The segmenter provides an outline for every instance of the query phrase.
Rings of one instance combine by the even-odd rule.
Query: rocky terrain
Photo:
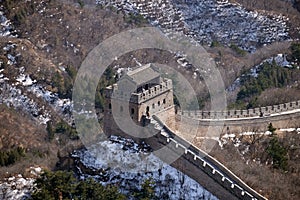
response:
[[[248,11],[240,5],[230,3],[227,1],[185,1],[177,0],[171,1],[167,0],[159,1],[147,1],[147,2],[131,0],[125,1],[102,1],[100,0],[96,3],[103,5],[111,5],[128,12],[132,12],[136,11],[140,14],[149,19],[151,23],[160,27],[167,33],[171,31],[176,31],[183,32],[194,37],[201,43],[210,44],[217,42],[230,46],[231,44],[237,45],[241,48],[251,52],[255,51],[257,47],[269,44],[273,42],[286,40],[290,38],[288,33],[289,29],[287,23],[289,19],[283,15],[277,15],[269,13],[263,14],[256,11]]]

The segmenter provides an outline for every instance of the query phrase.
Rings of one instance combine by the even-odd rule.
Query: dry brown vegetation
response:
[[[279,104],[293,101],[298,100],[300,99],[300,95],[299,88],[292,88],[286,87],[288,88],[277,88],[267,89],[267,90],[262,92],[257,99],[257,104],[261,105],[262,106],[276,105]]]
[[[0,149],[6,149],[11,148],[16,146],[20,146],[24,148],[35,148],[41,146],[41,142],[46,138],[46,132],[43,126],[40,125],[26,116],[24,113],[17,111],[12,108],[9,108],[5,105],[1,104],[0,107],[0,137],[1,137],[0,144]]]
[[[7,151],[17,147],[21,147],[25,149],[26,156],[19,161],[16,165],[5,167],[0,167],[0,177],[8,176],[11,174],[20,173],[26,168],[35,164],[40,164],[46,161],[45,157],[50,155],[50,145],[47,144],[46,140],[47,134],[44,127],[40,125],[35,121],[31,120],[29,116],[24,113],[20,111],[17,111],[4,105],[0,105],[0,147],[1,151]]]
[[[300,199],[300,186],[299,182],[300,178],[300,142],[299,144],[300,135],[296,132],[289,132],[282,133],[277,130],[279,140],[282,145],[288,149],[288,166],[287,171],[279,169],[274,169],[271,164],[272,160],[266,151],[272,137],[270,136],[256,136],[256,139],[252,136],[236,136],[242,142],[239,147],[235,147],[233,141],[229,141],[222,150],[219,146],[215,146],[215,149],[210,153],[236,174],[250,186],[263,195],[270,199],[282,200],[287,199]],[[244,153],[242,153],[247,145],[250,149]]]

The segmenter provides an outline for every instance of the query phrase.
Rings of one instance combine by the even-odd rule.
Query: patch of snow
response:
[[[152,154],[151,152],[140,149],[137,144],[132,143],[132,140],[121,139],[118,137],[113,137],[113,141],[102,141],[88,149],[74,152],[73,156],[78,158],[88,168],[95,170],[100,170],[100,174],[91,176],[94,178],[102,184],[118,184],[122,193],[127,194],[136,189],[140,189],[140,185],[147,179],[150,178],[154,180],[156,187],[155,188],[155,192],[157,196],[173,200],[182,199],[218,199],[211,194],[195,181],[174,168],[164,163]],[[83,178],[91,177],[90,175],[81,173],[80,176]]]
[[[295,132],[300,133],[300,128],[281,128],[283,129],[279,129],[279,131],[286,132]]]
[[[7,59],[8,59],[7,63],[8,65],[12,65],[16,64],[16,59],[15,58],[17,57],[10,55],[12,54],[7,54]]]
[[[71,116],[70,115],[73,108],[73,105],[70,99],[60,99],[56,93],[53,93],[47,90],[43,87],[40,85],[36,84],[27,88],[27,91],[31,92],[37,96],[42,98],[51,105],[52,105],[54,109],[58,112],[63,114],[63,115],[66,119],[70,119]],[[45,119],[44,117],[44,121],[46,120],[47,122],[47,115]]]
[[[253,11],[249,11],[240,5],[230,3],[227,1],[203,0],[164,0],[160,1],[154,0],[143,1],[131,0],[97,0],[96,2],[104,6],[113,6],[119,10],[132,13],[139,13],[150,21],[150,23],[161,28],[167,35],[173,31],[184,33],[194,38],[201,43],[205,43],[210,44],[216,40],[226,45],[236,44],[243,49],[251,52],[255,51],[258,46],[271,43],[275,41],[280,41],[289,39],[287,23],[289,19],[281,15],[266,15]]]
[[[0,37],[17,37],[16,31],[14,30],[11,22],[6,17],[2,11],[4,9],[1,5],[0,10]]]
[[[280,131],[287,132],[292,132],[296,130],[296,128],[287,128],[285,129],[279,129]]]
[[[245,149],[241,151],[241,154],[244,155],[248,152],[249,152],[249,147],[251,146],[247,145]]]
[[[10,51],[10,50],[15,48],[17,45],[13,43],[9,42],[4,48],[3,46],[3,50],[6,51]]]
[[[0,70],[0,84],[5,82],[9,80],[10,79],[6,77],[2,74],[1,73],[2,72],[5,70],[3,69]]]
[[[41,174],[42,172],[42,168],[40,167],[30,167],[30,173],[35,176],[37,176]]]
[[[9,178],[4,181],[1,181],[0,184],[0,199],[11,200],[20,200],[27,199],[30,197],[30,193],[33,191],[34,183],[35,179],[29,178],[23,178],[22,175],[18,175]]]
[[[24,86],[30,86],[35,83],[36,83],[36,80],[32,80],[29,75],[21,74],[15,79]]]
[[[19,89],[14,86],[8,84],[2,83],[0,89],[1,93],[0,98],[0,103],[4,103],[5,104],[9,107],[14,107],[15,109],[19,109],[24,111],[30,114],[34,117],[38,119],[41,124],[42,122],[42,124],[46,122],[46,118],[49,118],[50,114],[42,107],[40,106],[33,100],[25,94],[23,94],[21,89]]]
[[[237,136],[234,134],[227,134],[226,132],[226,134],[221,137],[224,138],[235,138]]]
[[[61,71],[65,72],[66,70],[64,66],[60,66],[58,67]]]

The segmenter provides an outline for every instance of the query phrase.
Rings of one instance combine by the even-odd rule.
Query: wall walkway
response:
[[[204,187],[209,191],[221,199],[226,199],[265,200],[266,198],[259,194],[240,179],[228,169],[223,165],[215,159],[203,151],[194,146],[187,141],[182,138],[174,134],[157,116],[153,116],[154,121],[151,122],[156,128],[160,130],[160,134],[156,135],[154,140],[149,139],[148,143],[149,142],[152,147],[156,148],[158,145],[167,147],[180,155],[181,155],[180,159],[172,165],[200,183]]]

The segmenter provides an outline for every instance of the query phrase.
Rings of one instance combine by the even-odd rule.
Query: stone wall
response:
[[[300,109],[300,100],[298,101],[290,102],[288,103],[270,106],[251,109],[245,110],[237,110],[215,111],[204,111],[200,110],[192,111],[179,111],[178,113],[182,116],[188,117],[196,119],[224,119],[245,118],[266,117],[282,113],[287,115],[289,111]]]
[[[138,97],[138,101],[135,103],[142,103],[147,101],[153,98],[161,95],[165,92],[172,90],[173,86],[172,84],[172,80],[168,79],[166,79],[158,85],[152,87],[147,90],[143,91],[142,93],[136,94]],[[134,93],[133,96],[135,95]],[[173,102],[172,103],[173,105]]]
[[[181,162],[185,162],[185,167],[184,173],[188,173],[190,169],[194,169],[196,165],[197,170],[192,173],[187,174],[190,176],[219,198],[222,199],[247,199],[251,200],[258,199],[267,199],[255,191],[235,175],[228,169],[212,157],[183,139],[174,134],[171,129],[166,126],[158,117],[154,116],[154,119],[163,126],[164,130],[170,135],[168,137],[162,134],[155,135],[155,140],[147,141],[153,147],[158,145],[155,143],[160,143],[160,146],[164,146],[169,148],[176,152],[180,155]],[[221,185],[222,189],[218,191],[214,190],[216,189],[214,185],[203,183],[203,172],[210,177],[209,178],[213,180],[215,184]],[[179,170],[181,170],[182,163],[175,163],[176,164],[171,164]],[[210,180],[205,179],[205,182],[209,182]]]

